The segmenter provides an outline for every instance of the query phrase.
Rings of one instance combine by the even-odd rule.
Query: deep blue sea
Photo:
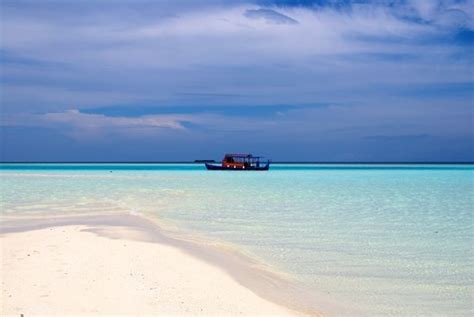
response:
[[[157,218],[166,228],[227,243],[320,293],[324,294],[349,309],[351,316],[473,316],[474,274],[474,165],[273,165],[269,172],[238,172],[206,171],[202,165],[190,164],[0,164],[1,213],[3,218],[70,213],[123,212],[139,213]]]

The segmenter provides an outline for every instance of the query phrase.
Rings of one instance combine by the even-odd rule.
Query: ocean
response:
[[[266,172],[206,171],[203,165],[195,164],[0,164],[1,215],[4,219],[47,215],[126,212],[153,217],[167,229],[230,245],[312,290],[340,304],[350,316],[473,316],[474,275],[474,165],[415,165],[275,164]]]

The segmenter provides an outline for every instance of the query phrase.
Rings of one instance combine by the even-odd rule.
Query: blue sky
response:
[[[275,160],[332,161],[474,161],[474,70],[473,59],[474,27],[474,1],[449,0],[311,1],[258,0],[254,1],[184,0],[170,1],[126,0],[46,1],[2,0],[1,5],[0,56],[1,78],[1,160],[7,161],[160,161],[210,158],[218,159],[226,152],[251,152],[268,156]]]

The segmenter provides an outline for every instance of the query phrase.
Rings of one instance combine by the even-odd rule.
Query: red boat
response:
[[[206,168],[209,170],[231,170],[240,171],[244,170],[263,171],[269,170],[270,165],[270,161],[268,160],[265,162],[262,161],[262,157],[256,156],[251,155],[253,154],[226,154],[223,159],[220,165],[205,163]]]

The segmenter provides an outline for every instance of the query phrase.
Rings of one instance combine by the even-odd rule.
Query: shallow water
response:
[[[10,216],[94,212],[137,212],[158,217],[168,225],[174,225],[177,229],[232,243],[247,253],[282,271],[290,274],[309,287],[326,294],[346,308],[349,316],[469,316],[473,315],[474,249],[474,165],[274,165],[269,172],[207,172],[201,165],[165,164],[2,164],[0,174],[2,216]]]

